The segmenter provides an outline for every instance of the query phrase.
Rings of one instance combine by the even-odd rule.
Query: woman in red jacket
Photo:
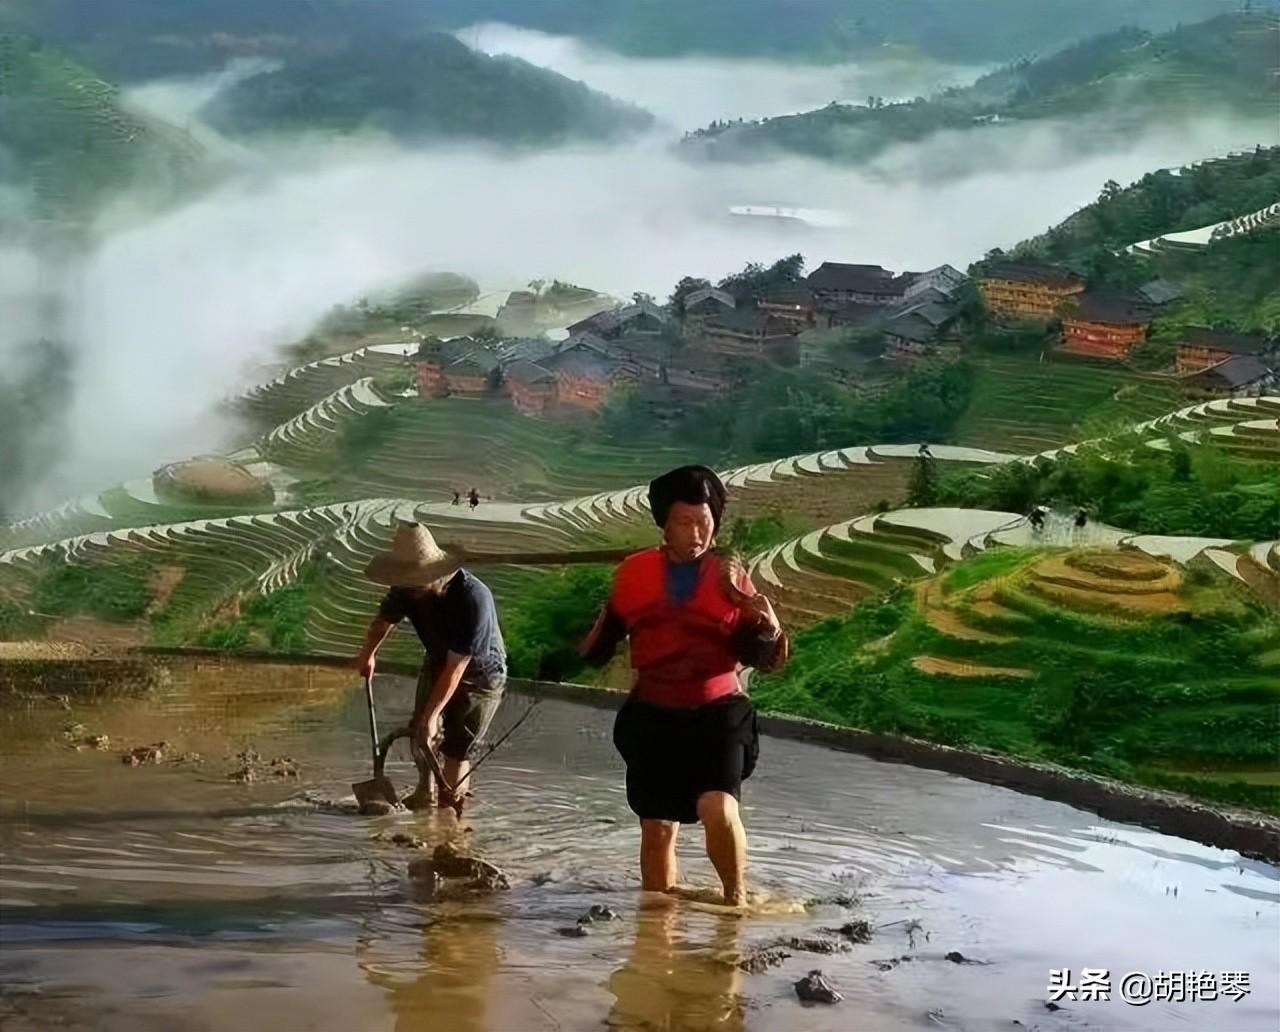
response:
[[[651,514],[663,532],[663,545],[629,556],[618,569],[607,606],[582,647],[589,662],[607,662],[623,639],[628,639],[635,682],[614,726],[614,741],[626,764],[627,802],[641,820],[641,876],[645,890],[670,891],[677,882],[675,840],[681,823],[703,823],[708,855],[722,881],[726,904],[741,905],[745,900],[746,838],[739,812],[740,783],[752,773],[759,752],[755,710],[738,677],[743,665],[775,670],[785,660],[787,644],[769,600],[756,592],[740,562],[711,552],[724,510],[727,492],[715,472],[703,466],[683,466],[649,484]]]

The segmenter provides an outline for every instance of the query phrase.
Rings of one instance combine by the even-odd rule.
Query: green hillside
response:
[[[966,88],[950,88],[930,98],[887,104],[873,97],[865,106],[833,103],[819,110],[747,123],[718,123],[685,137],[691,153],[714,159],[741,160],[781,150],[841,162],[865,161],[893,143],[916,141],[939,130],[962,130],[1055,117],[1075,119],[1088,115],[1106,115],[1105,122],[1075,123],[1085,144],[1103,146],[1110,134],[1140,127],[1159,111],[1180,116],[1196,110],[1228,110],[1261,118],[1273,115],[1280,91],[1280,17],[1270,14],[1230,14],[1156,35],[1132,27],[1085,40],[1047,57],[1017,62],[982,77]]]
[[[583,84],[510,57],[491,57],[472,51],[452,36],[435,33],[415,38],[353,42],[333,52],[290,58],[282,69],[245,80],[215,99],[206,112],[211,122],[228,133],[248,134],[287,130],[318,130],[345,133],[365,129],[381,131],[401,139],[472,138],[511,144],[543,144],[575,139],[606,139],[648,127],[651,115],[594,91]]]
[[[914,591],[903,587],[864,602],[846,616],[823,621],[797,635],[790,667],[781,674],[754,679],[751,694],[769,709],[1061,763],[1135,782],[1280,812],[1280,775],[1275,754],[1280,683],[1274,664],[1280,631],[1275,613],[1208,561],[1198,560],[1186,569],[1129,549],[1001,549],[974,557]]]
[[[179,131],[122,108],[118,89],[58,50],[27,36],[0,35],[0,222],[23,215],[52,218],[82,215],[108,193],[129,186],[145,188],[151,197],[164,196],[190,180],[201,158],[200,147]]]

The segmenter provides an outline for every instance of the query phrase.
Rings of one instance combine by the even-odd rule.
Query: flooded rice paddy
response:
[[[337,804],[368,771],[362,692],[349,673],[314,668],[179,662],[133,693],[0,695],[0,1026],[7,1030],[315,1030],[319,1032],[641,1029],[810,1030],[1275,1030],[1280,1022],[1280,869],[1000,788],[788,741],[765,739],[760,769],[744,790],[756,904],[746,916],[638,891],[637,831],[624,802],[620,764],[609,741],[612,712],[546,700],[477,775],[477,796],[460,829],[448,815],[359,818]],[[1128,972],[1248,971],[1251,991],[1240,1000],[1128,1004],[1117,998],[1046,1005],[1050,968],[1108,968],[1115,983]],[[434,843],[457,837],[508,872],[510,891],[427,900],[406,869],[419,852],[387,841],[397,831]],[[873,926],[872,940],[826,956],[788,945],[790,938],[841,940],[836,928],[859,919]],[[682,831],[683,880],[696,887],[714,884],[697,828]],[[799,1004],[792,983],[818,968],[845,997],[834,1007]],[[409,705],[411,682],[379,677],[377,691],[385,724]],[[560,934],[595,904],[618,912],[580,938]],[[780,940],[788,958],[750,974],[738,964]],[[126,765],[122,752],[164,741],[162,762]],[[529,700],[513,694],[494,725],[498,734],[517,718]],[[256,782],[231,780],[255,751]],[[404,763],[390,771],[405,791],[415,779]]]

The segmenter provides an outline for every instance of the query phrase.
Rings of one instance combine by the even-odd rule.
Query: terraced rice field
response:
[[[836,721],[1062,762],[1130,780],[1280,811],[1280,769],[1273,746],[1280,731],[1280,615],[1243,573],[1245,569],[1280,586],[1280,555],[1275,542],[1219,547],[1200,539],[1126,539],[1124,546],[1029,547],[996,545],[1002,530],[964,541],[962,561],[836,621],[826,621],[801,632],[788,670],[753,680],[753,693],[767,706]],[[801,591],[807,561],[784,567],[783,581]],[[881,516],[861,528],[874,534],[895,528]],[[942,521],[919,511],[908,520],[912,525]]]
[[[266,430],[286,423],[322,400],[361,379],[382,372],[402,367],[407,360],[406,351],[411,355],[417,351],[417,341],[364,346],[340,355],[315,361],[291,370],[268,382],[250,389],[233,402],[234,409],[256,426]]]
[[[979,369],[971,406],[955,428],[954,439],[967,445],[1031,453],[1088,437],[1090,427],[1102,423],[1136,423],[1175,409],[1182,396],[1175,386],[1157,380],[1141,379],[1118,368],[1063,361],[1039,361],[1039,355],[988,357],[973,360]]]

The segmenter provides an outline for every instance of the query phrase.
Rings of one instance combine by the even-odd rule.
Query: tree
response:
[[[677,319],[682,319],[684,315],[684,300],[690,294],[702,289],[710,288],[711,284],[708,280],[696,277],[685,276],[678,281],[668,301],[668,309]]]
[[[914,507],[929,507],[936,503],[938,496],[938,479],[935,462],[932,456],[925,451],[926,445],[922,445],[920,454],[916,458],[908,488],[908,504]]]

